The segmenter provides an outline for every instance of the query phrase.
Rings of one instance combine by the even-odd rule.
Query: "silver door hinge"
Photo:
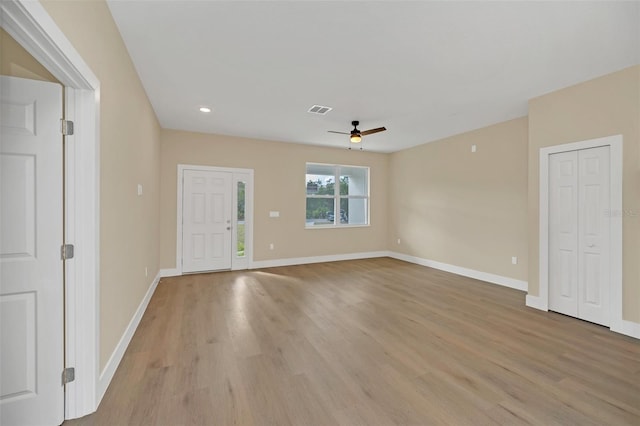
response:
[[[71,367],[67,368],[65,368],[62,373],[62,384],[64,385],[68,383],[73,382],[75,379],[75,368]]]
[[[74,123],[73,121],[61,119],[61,130],[62,134],[66,136],[73,135],[74,133]]]
[[[64,260],[72,259],[74,256],[74,245],[70,244],[66,244],[61,246],[61,259]]]

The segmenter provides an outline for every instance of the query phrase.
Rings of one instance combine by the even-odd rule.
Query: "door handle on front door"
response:
[[[231,227],[230,226],[225,229],[230,230],[231,230]]]

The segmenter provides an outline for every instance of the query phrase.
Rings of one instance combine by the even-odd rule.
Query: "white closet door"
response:
[[[610,266],[609,245],[610,195],[609,146],[595,148],[578,151],[579,174],[578,219],[578,240],[579,254],[578,263],[579,267],[578,272],[579,291],[578,306],[579,318],[603,325],[609,325],[609,306]]]
[[[610,191],[609,146],[552,154],[549,159],[549,300],[549,309],[558,312],[603,325],[609,325],[610,247],[610,211]]]
[[[549,309],[558,312],[578,318],[578,151],[552,154],[549,159],[549,289]]]
[[[185,170],[183,177],[183,272],[198,272],[227,269],[231,269],[231,259],[232,235],[231,231],[232,209],[232,173],[196,170]]]

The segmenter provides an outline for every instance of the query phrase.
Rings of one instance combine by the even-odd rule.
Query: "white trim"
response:
[[[544,311],[548,311],[547,301],[537,296],[532,296],[534,295],[527,294],[525,299],[526,301],[526,306],[536,309]]]
[[[512,278],[475,270],[458,266],[432,260],[417,257],[396,252],[390,252],[389,256],[396,259],[452,273],[463,276],[472,278],[507,287],[527,292],[528,282]]]
[[[74,418],[88,414],[96,409],[99,401],[96,397],[99,345],[99,294],[97,287],[99,280],[99,258],[98,177],[92,170],[99,171],[97,147],[91,144],[83,146],[84,141],[98,138],[90,133],[97,129],[95,116],[86,113],[86,109],[92,110],[95,92],[66,88],[66,118],[77,122],[75,135],[66,137],[65,169],[66,241],[75,245],[75,259],[65,262],[66,274],[66,364],[76,368],[76,380],[66,386],[66,419]],[[91,204],[95,205],[95,217],[90,217],[84,209]],[[87,164],[93,169],[87,174]]]
[[[311,230],[328,229],[332,229],[357,228],[364,228],[372,226],[369,224],[352,224],[330,225],[320,225],[316,226],[312,225],[307,225],[305,222],[305,230]]]
[[[13,38],[65,86],[69,86],[78,89],[96,90],[100,84],[98,79],[73,46],[39,2],[27,0],[2,0],[0,7],[1,15],[0,19],[1,25]]]
[[[160,271],[154,279],[124,332],[100,375],[98,385],[98,400],[101,401],[118,367],[135,332],[143,316],[154,293],[161,278]]]
[[[352,253],[333,255],[317,256],[309,257],[289,258],[257,261],[253,261],[250,265],[250,269],[258,269],[276,267],[306,264],[340,261],[384,257],[389,257],[390,253],[387,251],[377,251],[375,252],[366,252]]]
[[[183,252],[182,241],[183,231],[182,227],[183,215],[182,207],[183,191],[183,178],[184,170],[211,171],[232,173],[235,179],[235,174],[243,174],[248,176],[248,181],[245,190],[245,254],[246,260],[242,262],[250,268],[253,261],[253,226],[254,218],[253,205],[254,169],[233,168],[210,166],[197,165],[177,164],[177,171],[176,226],[176,265],[175,269],[178,273],[175,275],[182,275],[182,258]],[[233,264],[234,256],[232,256],[232,269],[234,269]],[[234,195],[233,199],[236,199]]]
[[[637,323],[625,320],[623,320],[611,326],[611,331],[612,331],[632,337],[637,338],[635,339],[640,339],[640,323]]]
[[[640,323],[637,323],[625,320],[617,322],[610,327],[611,331],[635,338],[640,340]],[[530,295],[526,295],[526,306],[544,311],[548,311],[547,301],[540,298],[541,297]]]
[[[76,368],[76,380],[67,385],[65,395],[65,419],[80,417],[95,411],[99,402],[96,396],[98,372],[99,336],[99,132],[99,81],[79,54],[40,3],[27,0],[3,0],[0,4],[0,25],[8,33],[65,86],[66,94],[65,114],[67,118],[75,121],[75,136],[67,138],[65,157],[67,164],[65,172],[65,201],[67,215],[65,219],[65,241],[76,246],[76,258],[66,262],[66,353],[67,365]]]
[[[160,277],[172,277],[179,276],[182,274],[175,268],[171,268],[173,269],[161,269],[159,272]]]
[[[571,143],[540,148],[539,227],[539,294],[527,299],[527,305],[544,310],[548,310],[549,289],[548,276],[549,261],[548,257],[549,207],[548,203],[549,193],[549,156],[556,153],[580,150],[604,146],[610,146],[610,186],[610,212],[620,212],[620,214],[610,214],[610,251],[611,261],[610,284],[610,330],[626,334],[623,330],[630,330],[634,328],[624,324],[629,322],[623,320],[622,305],[622,215],[623,209],[622,186],[623,154],[623,135],[615,135],[606,137]]]

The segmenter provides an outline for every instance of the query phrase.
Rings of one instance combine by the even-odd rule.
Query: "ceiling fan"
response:
[[[331,133],[335,133],[339,134],[350,135],[350,141],[353,143],[360,143],[362,140],[362,136],[374,134],[380,132],[387,130],[385,127],[381,127],[364,131],[360,131],[357,127],[359,125],[359,121],[355,120],[350,123],[355,127],[349,133],[336,131],[328,131]]]

